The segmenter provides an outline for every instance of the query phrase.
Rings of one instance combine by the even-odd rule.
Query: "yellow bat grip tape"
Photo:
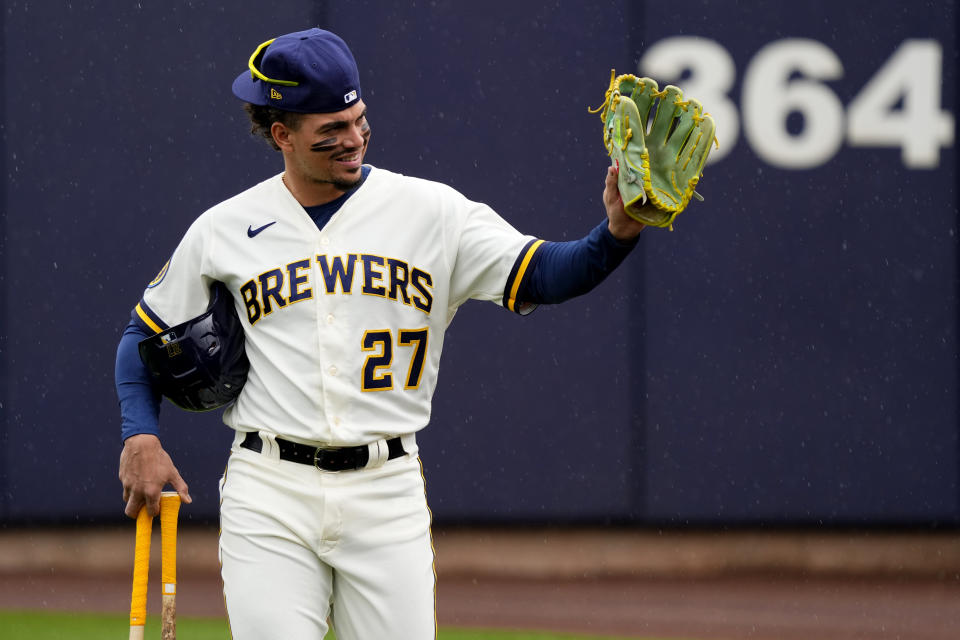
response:
[[[160,499],[161,541],[161,567],[162,595],[176,595],[177,533],[178,514],[181,502],[179,494],[173,492],[163,492]]]
[[[146,608],[152,523],[153,519],[148,514],[144,506],[138,514],[136,525],[136,531],[133,580],[131,600],[130,619],[130,627],[142,627],[146,621]]]

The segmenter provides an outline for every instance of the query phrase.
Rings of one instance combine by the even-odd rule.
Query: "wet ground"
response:
[[[828,554],[826,545],[779,541],[795,547],[791,556],[756,541],[665,539],[661,549],[654,540],[641,540],[643,552],[632,548],[636,536],[598,537],[594,534],[457,532],[438,534],[438,621],[447,626],[548,630],[629,637],[708,639],[820,640],[875,639],[954,640],[960,636],[960,579],[951,569],[954,538],[933,545],[928,538],[887,540],[888,551],[868,548],[879,540],[833,541]],[[18,608],[127,613],[131,586],[126,536],[84,538],[84,534],[63,540],[43,535],[18,543],[0,535],[0,609]],[[208,556],[212,542],[208,534],[186,532],[181,538],[182,563],[178,584],[178,614],[185,616],[224,616],[219,577]],[[150,589],[149,610],[159,611],[158,587]],[[825,558],[844,559],[845,563],[824,567]],[[778,568],[762,571],[749,560]],[[852,549],[869,550],[859,561]],[[591,552],[578,551],[589,541]],[[657,555],[642,561],[642,552]],[[740,552],[745,558],[733,563]]]

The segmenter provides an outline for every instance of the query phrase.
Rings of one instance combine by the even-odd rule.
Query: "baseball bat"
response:
[[[176,640],[176,581],[177,531],[178,515],[181,503],[180,496],[175,492],[162,492],[160,500],[161,537],[161,571],[162,593],[161,628],[161,640]]]
[[[151,537],[153,517],[147,514],[146,508],[142,507],[138,514],[136,522],[136,531],[133,578],[130,614],[130,640],[144,640],[144,627],[146,620],[146,607]]]

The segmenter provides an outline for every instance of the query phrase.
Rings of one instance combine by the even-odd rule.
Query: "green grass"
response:
[[[0,634],[6,640],[98,640],[127,638],[130,621],[126,616],[33,611],[27,612],[0,611]],[[441,628],[437,640],[596,640],[597,636],[588,636],[539,632],[521,632],[482,630],[469,630]],[[177,621],[177,636],[190,640],[226,640],[230,637],[226,620],[218,618],[201,618],[179,617]],[[159,621],[156,616],[150,616],[147,622],[145,634],[146,639],[155,639],[160,637]],[[327,635],[327,640],[335,640],[333,633]]]
[[[110,615],[40,612],[0,612],[0,627],[3,631],[3,637],[12,640],[100,640],[108,638],[120,639],[129,636],[129,617],[121,615]],[[191,640],[224,640],[230,637],[225,619],[182,618],[177,621],[178,636]],[[160,638],[159,620],[154,616],[148,618],[145,634],[147,638]]]

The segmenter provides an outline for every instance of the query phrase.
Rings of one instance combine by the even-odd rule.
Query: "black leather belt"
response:
[[[326,471],[344,471],[361,469],[369,463],[369,450],[367,445],[334,448],[316,447],[279,438],[275,439],[278,446],[280,459],[313,466]],[[240,446],[258,453],[262,452],[263,442],[258,432],[248,432]],[[400,436],[386,441],[388,449],[388,460],[396,459],[406,454]]]

